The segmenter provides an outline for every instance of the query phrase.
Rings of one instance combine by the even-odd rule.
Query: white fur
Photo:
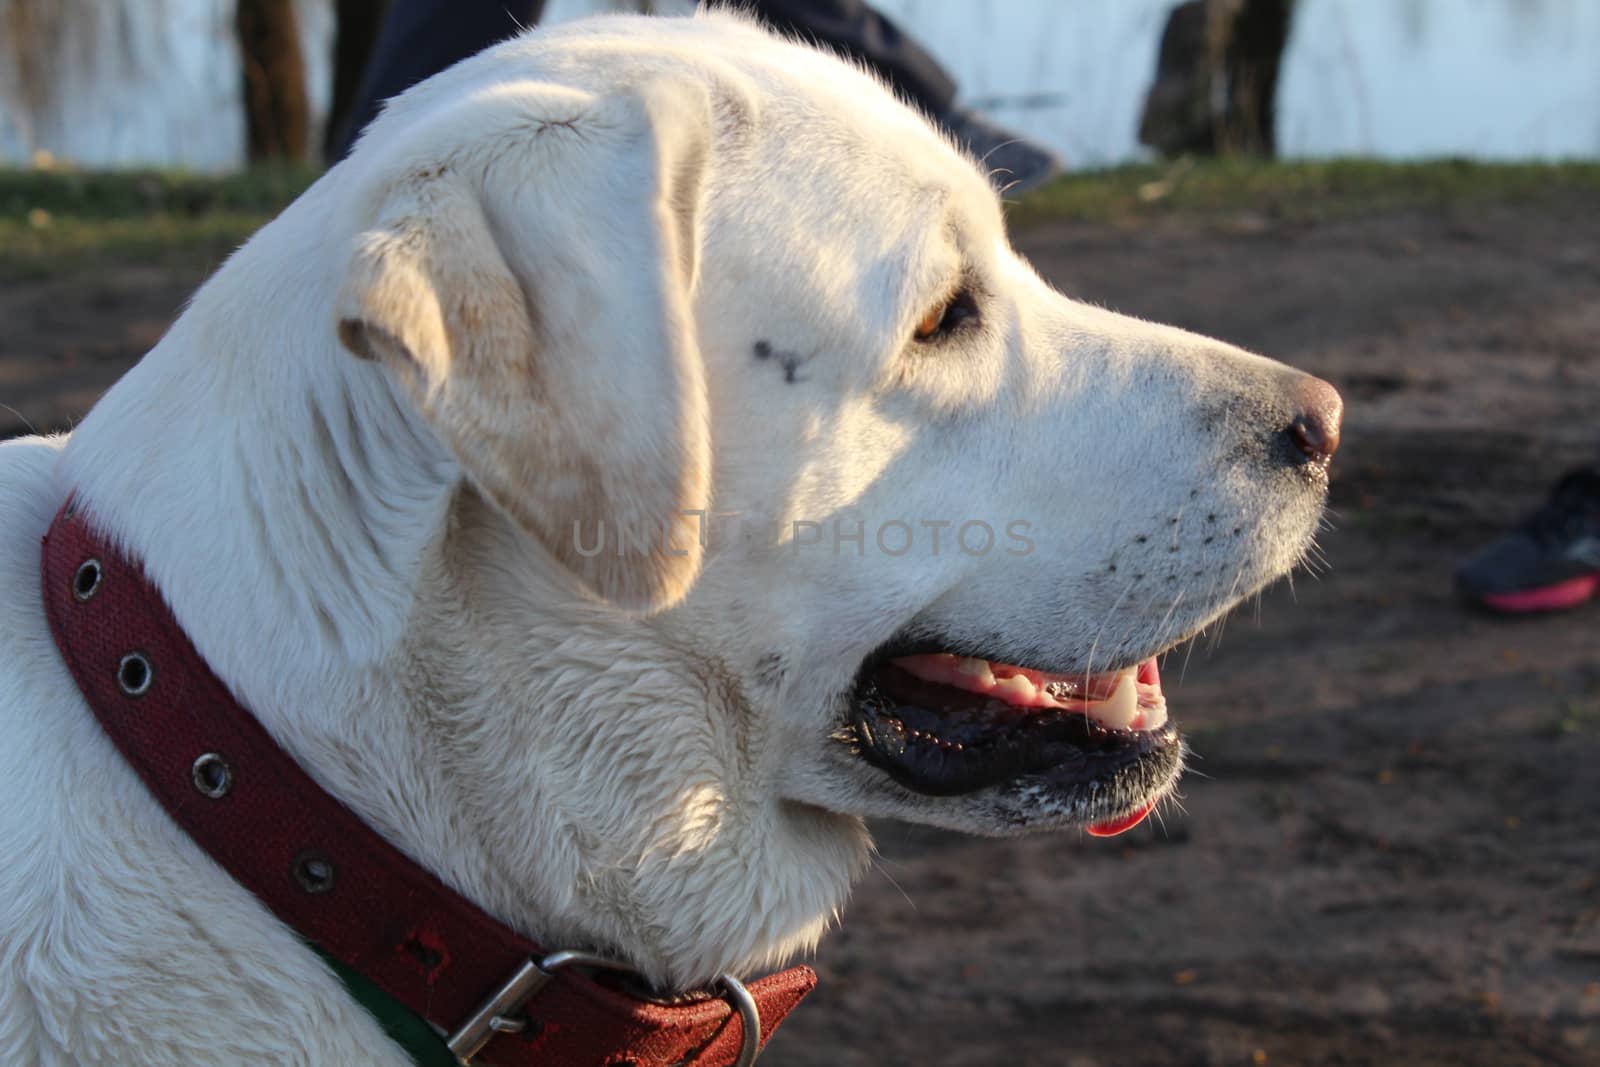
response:
[[[211,666],[320,782],[446,882],[543,944],[615,952],[669,987],[773,967],[814,945],[869,858],[865,816],[898,816],[979,832],[1080,824],[1094,813],[1020,786],[937,800],[900,789],[835,738],[862,657],[910,623],[1050,664],[1106,668],[1160,650],[1293,565],[1319,517],[1323,485],[1262,452],[1291,409],[1294,372],[1217,343],[1066,301],[1009,250],[997,201],[978,170],[863,74],[729,18],[598,19],[516,39],[440,75],[398,99],[343,162],[229,260],[155,349],[67,437],[0,444],[0,820],[0,1059],[7,1063],[402,1063],[400,1056],[311,954],[172,825],[102,736],[52,647],[37,598],[39,538],[66,494],[140,559]],[[619,560],[572,551],[571,521],[671,519],[683,507],[734,515],[702,548],[680,516],[669,549]],[[934,345],[909,340],[923,313],[961,276],[977,291],[983,326]],[[1027,523],[1028,555],[952,551],[957,525]],[[943,551],[879,552],[873,532],[894,519],[923,538],[942,521]],[[831,536],[867,522],[864,551]]]

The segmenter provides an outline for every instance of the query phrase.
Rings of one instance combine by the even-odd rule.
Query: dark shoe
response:
[[[1560,480],[1545,503],[1528,519],[1460,564],[1456,572],[1457,587],[1466,598],[1497,611],[1513,613],[1536,613],[1572,608],[1600,594],[1600,468],[1582,468],[1568,473]]]
[[[968,152],[979,161],[1004,196],[1014,198],[1037,188],[1063,172],[1064,168],[1060,159],[1047,148],[1012,131],[996,125],[979,113],[962,107],[954,107],[938,120]]]

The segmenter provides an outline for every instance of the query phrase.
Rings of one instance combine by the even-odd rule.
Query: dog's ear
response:
[[[656,611],[677,601],[694,581],[703,552],[693,511],[707,508],[711,465],[706,391],[692,310],[711,123],[709,96],[701,87],[659,81],[605,98],[544,86],[502,86],[452,109],[436,129],[458,145],[463,124],[474,130],[470,143],[433,165],[408,165],[386,191],[374,226],[361,235],[337,305],[339,339],[350,351],[388,366],[482,492],[603,598],[633,608]]]

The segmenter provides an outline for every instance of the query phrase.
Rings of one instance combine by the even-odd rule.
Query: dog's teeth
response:
[[[1027,705],[1036,702],[1037,690],[1031,681],[1021,675],[1014,675],[995,683],[988,695],[1012,704]]]
[[[1116,689],[1106,700],[1093,703],[1087,712],[1092,719],[1109,729],[1122,730],[1130,729],[1140,712],[1137,685],[1133,676],[1130,672],[1121,678]]]
[[[1164,725],[1168,719],[1167,705],[1161,686],[1140,683],[1136,686],[1139,710],[1136,728],[1142,730],[1154,730]]]
[[[986,688],[995,684],[995,678],[987,660],[965,657],[958,660],[955,665],[956,673],[960,675],[970,677]]]
[[[922,680],[965,690],[1020,708],[1068,710],[1084,714],[1104,728],[1118,730],[1154,730],[1167,722],[1165,702],[1159,683],[1138,683],[1136,668],[1086,679],[1046,675],[1026,668],[943,652],[896,658],[893,663],[902,670]]]

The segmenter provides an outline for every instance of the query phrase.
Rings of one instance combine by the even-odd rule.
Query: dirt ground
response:
[[[1144,1067],[1395,1064],[1416,1067],[1600,1066],[1600,605],[1557,618],[1506,623],[1464,610],[1450,594],[1451,562],[1532,505],[1557,472],[1600,444],[1600,233],[1593,201],[1568,196],[1544,203],[1421,210],[1319,223],[1278,223],[1257,215],[1126,224],[1034,224],[1018,242],[1055,284],[1084,298],[1216,335],[1329,377],[1348,398],[1347,441],[1334,466],[1334,530],[1321,539],[1330,567],[1318,578],[1304,572],[1165,665],[1172,705],[1199,755],[1179,809],[1121,839],[976,840],[889,824],[878,827],[882,857],[815,961],[823,983],[774,1041],[764,1067],[894,1064]],[[6,287],[0,302],[0,434],[64,426],[157,337],[203,272],[121,268]]]

